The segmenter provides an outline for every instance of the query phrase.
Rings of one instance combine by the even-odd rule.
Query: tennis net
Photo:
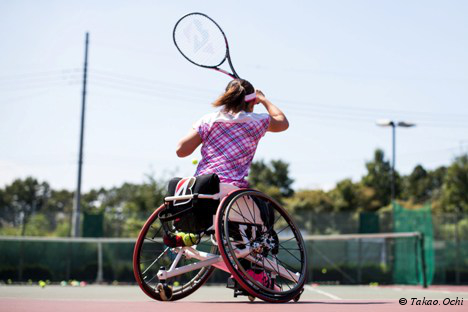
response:
[[[132,267],[132,256],[135,239],[131,238],[65,238],[0,236],[0,281],[11,280],[17,282],[40,280],[60,281],[65,280],[84,280],[90,282],[114,282],[134,283]],[[426,285],[424,265],[424,237],[418,232],[399,233],[320,235],[308,235],[304,236],[308,257],[308,282],[346,284],[393,284],[402,267],[394,263],[407,263],[403,268],[406,275],[422,276],[421,284]],[[214,283],[224,283],[227,277],[220,272],[214,275],[209,282]]]

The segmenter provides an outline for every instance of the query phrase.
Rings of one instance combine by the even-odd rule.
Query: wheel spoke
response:
[[[168,270],[176,255],[171,252],[171,248],[163,243],[163,236],[169,229],[173,228],[172,223],[164,224],[161,223],[157,214],[153,214],[148,221],[150,224],[139,234],[137,256],[138,261],[134,266],[136,275],[139,277],[138,281],[143,290],[153,298],[161,301],[161,297],[155,286],[160,282],[157,273],[164,265]],[[181,286],[173,286],[173,295],[172,300],[177,300],[187,296],[204,284],[214,271],[214,267],[204,267],[178,275],[178,276],[168,279],[168,283],[176,282]],[[217,248],[211,244],[209,237],[201,235],[198,245],[198,249],[208,252],[216,253]],[[183,256],[180,261],[178,266],[186,265],[197,262],[199,260],[187,259]]]
[[[223,249],[222,255],[235,279],[245,287],[252,294],[256,294],[265,300],[274,302],[279,301],[289,300],[298,294],[304,281],[303,272],[306,266],[303,243],[300,233],[284,209],[266,195],[255,191],[246,190],[235,193],[222,204],[223,213],[219,215],[217,231],[222,235],[219,242],[219,247]],[[238,251],[248,244],[256,248],[255,253],[251,253],[244,258],[238,258]],[[238,230],[234,224],[230,222],[235,220],[242,225],[242,222],[263,224],[260,228],[249,224],[245,229]],[[245,272],[251,269],[255,272],[261,272],[262,281],[256,280],[257,276]],[[281,242],[279,235],[287,236]],[[243,245],[238,245],[233,241],[238,241]],[[265,279],[269,280],[268,286]]]

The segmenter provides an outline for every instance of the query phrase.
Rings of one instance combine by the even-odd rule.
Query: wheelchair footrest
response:
[[[234,290],[234,297],[243,296],[249,296],[250,294],[241,287],[233,277],[229,277],[227,281],[227,285],[226,287]]]

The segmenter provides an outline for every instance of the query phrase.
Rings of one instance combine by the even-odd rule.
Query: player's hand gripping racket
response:
[[[216,70],[229,76],[234,79],[239,77],[233,67],[230,56],[228,41],[222,29],[213,19],[202,13],[191,13],[182,17],[175,25],[173,33],[173,39],[176,46],[180,53],[189,61],[195,65]],[[218,67],[223,64],[227,58],[232,73]]]

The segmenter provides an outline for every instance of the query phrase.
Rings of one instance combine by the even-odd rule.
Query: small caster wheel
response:
[[[172,293],[172,287],[167,285],[168,284],[159,283],[156,287],[156,289],[158,292],[160,296],[163,301],[170,301],[172,298],[173,291]]]
[[[249,295],[248,298],[250,302],[254,302],[255,298],[254,296]]]

